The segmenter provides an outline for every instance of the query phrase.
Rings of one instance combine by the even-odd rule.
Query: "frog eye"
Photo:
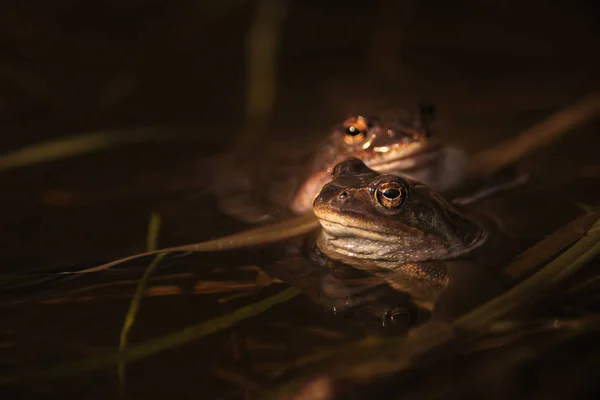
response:
[[[400,182],[390,181],[381,183],[377,188],[375,192],[375,197],[378,203],[385,208],[389,210],[393,210],[399,208],[403,204],[406,199],[406,189]]]
[[[343,124],[344,132],[344,142],[347,144],[354,144],[363,142],[365,140],[369,126],[368,121],[363,117],[359,116],[347,119]]]
[[[360,135],[364,135],[364,131],[359,126],[355,125],[350,125],[352,126],[347,127],[345,133],[346,131],[346,134],[352,137],[355,137]]]

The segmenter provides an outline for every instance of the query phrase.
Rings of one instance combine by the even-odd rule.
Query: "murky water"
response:
[[[133,397],[160,398],[178,393],[184,397],[199,392],[208,398],[241,398],[246,393],[256,393],[273,380],[272,374],[298,358],[373,334],[402,334],[403,322],[385,329],[375,314],[363,311],[337,315],[304,295],[299,296],[231,329],[130,364],[127,368],[127,394]],[[37,209],[40,227],[29,241],[30,249],[14,248],[14,257],[7,251],[4,269],[11,272],[21,268],[55,266],[82,267],[143,250],[149,212],[158,212],[164,219],[159,243],[166,245],[198,241],[240,230],[243,226],[219,215],[214,200],[192,188],[174,193],[160,190],[161,182],[152,182],[157,194],[70,205],[44,205]],[[23,303],[2,306],[2,372],[7,373],[21,372],[112,352],[116,349],[125,313],[148,261],[126,264],[113,270],[71,279],[59,280],[10,294],[9,298],[22,299]],[[283,290],[288,285],[273,280],[265,274],[283,253],[275,247],[223,253],[194,254],[167,258],[151,280],[131,337],[131,344],[139,343],[233,311]],[[531,166],[532,180],[526,187],[482,201],[476,207],[498,219],[506,230],[531,244],[582,212],[582,205],[596,204],[600,195],[594,170],[595,153],[580,144],[595,138],[590,128],[581,130],[563,142],[563,146],[548,150],[523,165]],[[52,396],[105,398],[117,395],[116,367],[101,371],[33,385],[27,391],[30,396]],[[563,150],[571,147],[578,152],[577,163]],[[546,168],[534,167],[543,161],[550,159],[553,163]],[[400,301],[392,297],[380,301]],[[179,177],[165,177],[165,182]],[[35,239],[44,243],[32,245]]]

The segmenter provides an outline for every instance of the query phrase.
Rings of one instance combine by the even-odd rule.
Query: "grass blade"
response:
[[[317,228],[320,224],[312,212],[307,215],[289,220],[248,230],[243,232],[233,234],[221,238],[198,243],[173,247],[141,253],[120,259],[88,269],[71,272],[63,272],[60,274],[78,274],[96,272],[105,270],[119,264],[152,255],[173,252],[203,252],[222,251],[241,248],[256,245],[261,245],[287,239],[305,234]]]
[[[558,139],[574,127],[582,124],[600,115],[600,92],[595,92],[586,96],[575,103],[558,111],[517,136],[481,152],[474,156],[471,169],[479,175],[487,175],[499,170],[513,163],[544,146],[549,144]]]
[[[325,358],[317,365],[308,366],[308,373],[286,384],[275,394],[271,393],[268,398],[298,399],[301,393],[310,397],[316,390],[333,391],[336,381],[360,383],[377,377],[396,373],[411,366],[411,361],[416,357],[449,342],[456,337],[456,332],[477,331],[514,310],[539,298],[539,295],[555,287],[560,282],[571,276],[589,261],[600,254],[600,218],[596,217],[595,222],[579,240],[546,266],[508,291],[459,318],[451,324],[437,324],[429,323],[412,330],[407,337],[395,338],[374,339],[368,342],[360,342],[345,345],[331,356]],[[572,229],[573,224],[569,223],[564,228]],[[563,234],[560,229],[552,236]],[[585,221],[585,216],[577,220]]]
[[[135,322],[148,281],[150,277],[158,266],[167,253],[163,253],[156,256],[146,270],[139,283],[127,313],[125,319],[120,336],[119,351],[122,352],[127,348],[129,333]],[[124,391],[125,383],[125,370],[126,364],[124,360],[118,364],[118,372],[119,386],[122,393]]]
[[[128,343],[128,336],[134,323],[141,304],[142,299],[149,279],[162,260],[169,253],[161,253],[156,256],[146,270],[137,287],[125,319],[120,336],[119,351],[124,351]],[[156,213],[152,213],[150,217],[147,238],[147,250],[152,251],[156,249],[158,241],[158,236],[160,228],[160,215]],[[119,383],[119,388],[122,395],[124,393],[125,385],[125,374],[126,362],[119,362],[117,371]]]
[[[99,132],[92,132],[76,136],[56,139],[45,142],[30,145],[6,154],[0,155],[0,171],[61,159],[99,151],[120,144],[148,141],[156,139],[165,136],[153,129],[141,129],[137,130],[123,130]]]
[[[263,313],[276,305],[288,301],[301,292],[294,288],[288,288],[282,292],[253,304],[243,307],[230,314],[188,327],[165,336],[132,346],[121,352],[110,353],[106,355],[74,362],[59,364],[52,367],[38,370],[33,369],[25,373],[0,376],[0,386],[23,383],[38,379],[46,379],[66,377],[81,373],[104,369],[120,363],[135,361],[152,355],[190,342],[231,327],[238,323]]]

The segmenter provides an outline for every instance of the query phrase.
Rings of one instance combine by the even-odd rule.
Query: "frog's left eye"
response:
[[[392,181],[381,183],[377,188],[375,192],[375,197],[378,203],[385,208],[389,210],[393,210],[399,208],[403,204],[406,199],[407,192],[405,187],[401,183]]]
[[[363,117],[359,116],[347,119],[343,124],[344,132],[344,142],[347,144],[355,144],[363,142],[365,140],[369,126],[367,120]]]

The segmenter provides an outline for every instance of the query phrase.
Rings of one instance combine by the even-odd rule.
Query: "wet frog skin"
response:
[[[466,172],[466,157],[458,150],[441,144],[430,132],[434,117],[434,108],[429,104],[421,103],[416,113],[398,112],[395,117],[384,121],[374,117],[352,116],[335,126],[325,140],[321,142],[311,159],[305,172],[293,171],[283,165],[270,165],[264,170],[254,165],[241,172],[238,164],[234,172],[217,178],[215,191],[220,200],[220,208],[225,214],[248,223],[265,222],[280,210],[288,210],[295,214],[302,214],[311,211],[314,199],[324,185],[331,180],[331,174],[335,165],[348,157],[357,157],[375,171],[397,174],[426,183],[440,191],[455,187],[461,182]],[[253,180],[246,175],[249,169],[256,176]]]
[[[334,168],[332,181],[324,186],[314,202],[314,211],[322,227],[316,242],[317,248],[328,258],[384,277],[393,288],[411,295],[415,304],[449,318],[455,316],[496,291],[506,287],[507,282],[494,271],[476,262],[477,256],[490,241],[489,224],[461,213],[431,188],[421,183],[390,174],[380,174],[370,169],[360,159],[350,158],[340,163]]]
[[[312,161],[308,175],[293,197],[290,208],[295,214],[301,214],[310,210],[315,197],[323,186],[331,180],[331,174],[335,165],[346,158],[353,157],[360,159],[372,170],[400,175],[423,182],[441,191],[454,187],[462,180],[466,170],[466,159],[460,151],[441,144],[431,133],[431,128],[434,118],[434,107],[425,103],[421,103],[413,121],[407,113],[397,120],[383,121],[375,117],[352,116],[334,128],[330,134],[319,146]]]

